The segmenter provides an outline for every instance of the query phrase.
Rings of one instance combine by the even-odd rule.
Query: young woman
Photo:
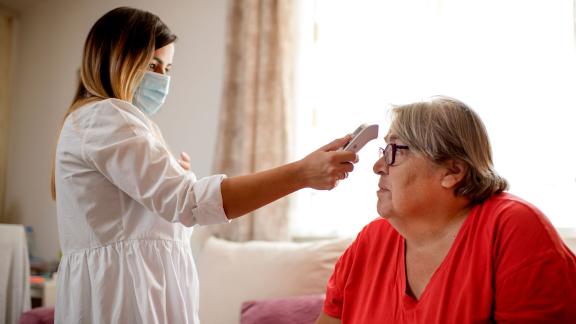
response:
[[[55,157],[53,180],[53,194],[57,202],[60,241],[63,253],[58,274],[58,291],[55,317],[57,323],[198,323],[198,279],[189,243],[192,225],[224,223],[302,188],[331,189],[352,170],[357,155],[337,150],[351,138],[338,139],[296,162],[258,173],[230,178],[220,175],[198,179],[189,170],[189,159],[185,154],[179,162],[167,149],[159,130],[149,117],[159,110],[168,92],[170,77],[166,74],[171,67],[176,37],[156,15],[136,9],[123,7],[112,10],[99,19],[90,30],[84,47],[80,85],[60,131]]]

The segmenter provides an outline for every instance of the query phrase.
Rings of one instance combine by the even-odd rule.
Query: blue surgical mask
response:
[[[149,71],[146,71],[141,82],[137,88],[134,94],[132,103],[147,115],[151,116],[155,114],[159,111],[167,96],[169,88],[170,76]]]

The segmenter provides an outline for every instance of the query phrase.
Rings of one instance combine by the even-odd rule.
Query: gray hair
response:
[[[390,133],[395,135],[409,146],[411,150],[420,153],[437,164],[450,160],[459,160],[464,162],[467,166],[465,177],[456,187],[454,191],[455,195],[467,197],[473,203],[480,202],[495,194],[508,189],[508,182],[496,173],[493,166],[491,147],[485,127],[479,116],[469,107],[461,101],[447,97],[436,97],[429,101],[420,102],[394,107],[392,111],[392,118]]]

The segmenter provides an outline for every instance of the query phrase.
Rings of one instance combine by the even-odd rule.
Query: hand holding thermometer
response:
[[[352,152],[356,153],[367,143],[372,140],[377,138],[378,134],[378,125],[374,124],[372,125],[362,124],[356,129],[352,135],[353,137],[343,148],[343,150]]]

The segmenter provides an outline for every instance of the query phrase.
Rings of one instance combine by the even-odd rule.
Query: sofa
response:
[[[196,231],[192,239],[192,244],[200,279],[200,315],[201,323],[216,324],[304,324],[313,323],[321,311],[324,298],[325,285],[338,258],[351,243],[352,239],[335,239],[301,243],[289,242],[263,242],[255,241],[240,243],[227,241],[212,237],[202,231]],[[36,308],[22,315],[20,324],[53,324],[53,308]],[[563,239],[571,249],[576,253],[576,237]]]
[[[352,238],[340,239],[328,239],[301,243],[291,242],[273,242],[253,241],[240,243],[227,241],[213,237],[201,228],[196,228],[191,241],[200,281],[200,323],[217,324],[301,324],[314,323],[321,311],[324,298],[325,285],[337,260],[352,241]],[[20,324],[54,324],[54,307],[34,308],[20,317]]]
[[[192,242],[200,283],[200,323],[219,324],[265,324],[269,323],[280,324],[301,324],[314,323],[321,311],[326,283],[339,257],[352,242],[352,238],[329,239],[306,242],[274,242],[252,241],[239,243],[222,240],[197,231],[193,237]]]

